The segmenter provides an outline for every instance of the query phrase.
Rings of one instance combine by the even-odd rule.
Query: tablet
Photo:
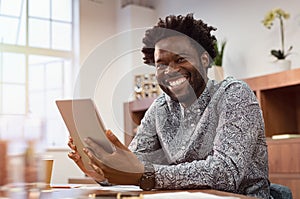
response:
[[[71,137],[72,137],[74,142],[86,168],[91,168],[89,164],[89,159],[83,151],[83,147],[87,146],[84,140],[86,137],[90,137],[97,143],[103,147],[103,149],[110,153],[114,152],[112,145],[106,136],[105,133],[106,130],[99,113],[98,112],[95,103],[90,99],[74,99],[70,100],[57,100],[56,103],[62,117]]]

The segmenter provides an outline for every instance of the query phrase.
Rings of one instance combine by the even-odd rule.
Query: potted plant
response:
[[[222,67],[223,62],[224,48],[225,50],[226,41],[222,41],[220,44],[220,48],[218,42],[216,42],[214,43],[214,47],[216,52],[216,56],[213,61],[213,64],[216,66]]]
[[[277,62],[283,62],[287,63],[287,68],[290,68],[291,62],[290,64],[290,60],[286,60],[286,57],[291,54],[290,53],[292,49],[292,46],[289,47],[287,51],[285,51],[285,46],[284,27],[284,20],[286,20],[290,18],[290,14],[279,8],[277,8],[270,11],[266,14],[264,19],[262,22],[265,27],[269,29],[273,26],[273,23],[276,18],[279,20],[280,29],[281,49],[277,50],[272,49],[271,52],[270,50],[271,55],[275,57]]]
[[[214,47],[216,52],[216,56],[213,60],[212,66],[208,72],[208,75],[210,79],[214,79],[218,81],[220,81],[224,79],[224,71],[222,66],[223,62],[223,60],[224,50],[226,45],[226,41],[225,40],[220,43],[217,42],[217,41],[214,43]]]

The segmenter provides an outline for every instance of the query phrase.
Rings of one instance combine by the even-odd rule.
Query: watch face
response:
[[[154,188],[155,184],[155,180],[154,175],[153,173],[144,173],[144,174],[141,179],[140,182],[140,189],[141,187],[144,191],[148,191]]]

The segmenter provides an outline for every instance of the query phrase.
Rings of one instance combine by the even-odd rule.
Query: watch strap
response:
[[[143,191],[148,191],[152,190],[155,186],[155,170],[153,164],[146,162],[144,165],[144,172],[140,180],[139,184],[141,189],[145,190]]]
[[[154,175],[155,171],[153,164],[149,163],[150,162],[145,162],[144,167],[144,173],[153,173]]]

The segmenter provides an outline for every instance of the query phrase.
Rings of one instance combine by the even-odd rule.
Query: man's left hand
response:
[[[125,145],[121,143],[115,135],[109,130],[106,131],[106,136],[115,147],[116,150],[112,153],[107,152],[99,145],[92,140],[93,139],[88,138],[84,141],[87,143],[88,147],[83,150],[87,154],[91,161],[90,164],[96,172],[103,173],[105,177],[109,182],[113,184],[134,185],[138,185],[140,179],[143,174],[144,170],[144,166],[142,162],[138,160],[135,154],[130,151]]]

